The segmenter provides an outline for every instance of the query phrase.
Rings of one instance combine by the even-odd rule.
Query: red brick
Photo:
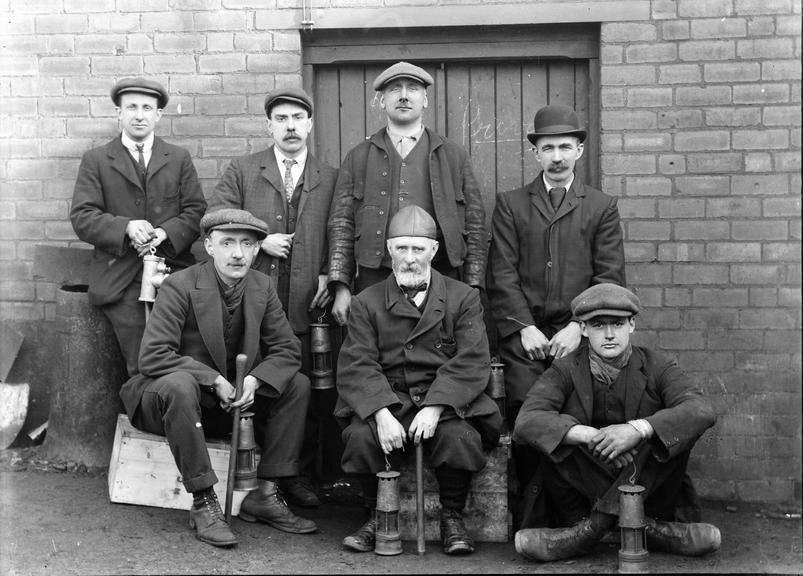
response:
[[[761,123],[761,110],[755,107],[725,107],[721,108],[710,108],[705,111],[706,124],[710,126],[744,126],[757,125]]]
[[[728,266],[705,264],[707,265],[693,264],[675,264],[673,268],[673,282],[677,284],[728,284]]]
[[[801,262],[801,245],[797,242],[786,242],[784,243],[767,243],[762,246],[762,256],[764,261],[769,262],[779,261],[781,262],[790,261]]]
[[[657,127],[657,117],[655,112],[649,111],[605,111],[602,116],[602,126],[604,130],[625,130],[632,129],[636,130],[653,129]]]
[[[763,349],[764,341],[764,330],[741,330],[728,329],[726,330],[711,330],[708,334],[708,346],[714,350],[750,350]]]
[[[140,15],[141,20],[140,29],[143,32],[152,32],[156,31],[167,32],[190,32],[194,30],[193,23],[193,13],[189,12],[173,11],[163,13],[144,13]]]
[[[247,152],[247,141],[242,138],[213,138],[211,139],[202,139],[203,157],[217,157],[215,156],[226,157],[241,156]]]
[[[737,195],[779,195],[788,194],[790,190],[788,178],[785,174],[779,174],[775,175],[734,175],[732,179],[732,194]]]
[[[105,138],[111,139],[117,133],[117,119],[101,119],[81,118],[79,119],[67,119],[67,135],[72,137]]]
[[[687,170],[691,173],[729,173],[738,172],[743,169],[743,156],[738,153],[697,153],[697,154],[687,154]]]
[[[759,172],[763,173],[772,171],[773,167],[772,157],[769,153],[759,152],[745,153],[745,172]]]
[[[746,20],[742,18],[720,18],[716,19],[705,19],[693,20],[691,23],[691,37],[697,39],[718,39],[734,37],[745,37],[747,32]]]
[[[678,15],[681,17],[691,17],[695,18],[721,16],[732,16],[732,4],[731,0],[707,0],[703,3],[696,0],[678,0]]]
[[[732,133],[732,144],[734,150],[747,149],[786,149],[789,145],[789,134],[788,130],[778,129],[767,129],[763,130],[737,130]]]
[[[39,140],[29,139],[20,139],[16,138],[10,139],[0,140],[0,157],[7,158],[36,158],[41,156]]]
[[[296,73],[301,71],[301,61],[300,54],[282,53],[273,53],[269,55],[256,55],[252,54],[247,56],[247,69],[249,72],[262,73],[270,72],[277,73],[285,72],[286,73],[292,72]]]
[[[735,56],[735,42],[732,40],[707,40],[705,41],[683,41],[679,42],[679,59],[684,61],[732,60]]]
[[[672,105],[672,88],[629,88],[627,91],[627,104],[630,108],[653,107],[667,107]]]
[[[800,16],[777,16],[775,20],[776,22],[776,33],[779,35],[800,36],[802,27]]]
[[[700,262],[704,261],[705,245],[701,243],[688,243],[668,242],[659,244],[658,257],[659,261],[666,262]]]
[[[627,236],[628,240],[668,240],[671,233],[671,224],[667,222],[641,221],[635,221],[626,223]]]
[[[758,242],[750,243],[740,243],[732,242],[730,243],[709,243],[706,247],[706,254],[708,261],[715,262],[761,262],[761,246]]]
[[[763,211],[762,212],[764,217],[786,217],[799,216],[801,211],[801,199],[797,197],[791,197],[789,198],[767,198],[762,200]]]
[[[673,310],[654,308],[646,308],[638,315],[639,328],[657,329],[661,332],[663,331],[677,329],[681,328],[680,316],[679,311]]]
[[[744,288],[700,288],[693,291],[693,302],[694,306],[710,307],[721,307],[746,306],[748,303],[748,290]]]
[[[244,97],[237,95],[230,96],[222,95],[215,95],[211,96],[200,96],[196,97],[196,113],[205,116],[243,114],[246,110],[246,102]]]
[[[791,366],[791,361],[790,354],[778,354],[746,352],[736,356],[736,368],[743,370],[784,372],[789,370]]]
[[[657,29],[656,25],[649,23],[641,23],[627,22],[625,23],[603,23],[601,27],[601,39],[602,43],[617,42],[651,42],[656,40],[657,36]]]
[[[803,299],[801,296],[801,292],[800,288],[795,288],[781,287],[778,291],[778,305],[800,308],[803,303]]]
[[[736,240],[786,240],[788,237],[788,226],[786,220],[766,220],[764,221],[736,221],[732,222],[732,237]]]
[[[672,192],[672,183],[670,179],[662,177],[627,177],[625,182],[626,192],[627,196],[638,196],[642,197],[651,196],[669,196]]]
[[[72,178],[68,180],[60,179],[52,179],[47,181],[44,186],[44,198],[47,200],[71,200],[76,179]]]
[[[749,289],[750,294],[749,301],[749,305],[755,307],[778,307],[778,290],[774,287],[753,287]]]
[[[132,32],[137,30],[139,25],[139,14],[123,14],[110,12],[108,13],[94,13],[88,15],[88,33],[99,32],[104,33],[127,32]]]
[[[640,151],[642,152],[649,151],[665,151],[671,149],[671,135],[667,133],[626,133],[624,136],[624,150],[634,152]]]
[[[728,86],[709,86],[707,87],[680,87],[676,89],[675,101],[677,106],[696,106],[715,105],[730,104],[732,100],[731,88]]]
[[[609,65],[603,67],[601,71],[601,86],[622,85],[626,86],[641,85],[651,85],[655,83],[656,75],[655,67],[646,65]]]
[[[672,331],[662,330],[659,335],[660,348],[664,350],[700,350],[706,347],[704,332],[700,331],[682,330]]]
[[[602,153],[618,152],[622,150],[623,144],[623,135],[620,133],[604,133],[600,135],[600,149]]]
[[[662,84],[690,84],[699,83],[702,77],[700,64],[671,64],[669,65],[660,65],[658,71],[658,82]]]
[[[18,202],[16,207],[19,218],[25,220],[52,219],[62,219],[66,220],[69,216],[68,211],[68,207],[66,202],[45,202],[38,201],[36,202]]]
[[[762,73],[760,79],[770,81],[780,81],[801,80],[801,73],[800,60],[789,60],[763,61],[761,64]]]
[[[197,116],[188,117],[176,118],[172,120],[172,131],[174,135],[181,136],[216,135],[224,135],[224,118]]]
[[[255,13],[255,29],[260,30],[298,29],[301,19],[300,10],[257,10]]]
[[[606,174],[652,174],[656,172],[656,164],[654,155],[621,154],[615,155],[603,155],[601,159],[602,168]]]
[[[82,34],[87,32],[87,15],[79,14],[70,15],[64,14],[52,15],[43,15],[35,17],[35,25],[37,34]]]
[[[800,172],[801,166],[801,156],[799,152],[779,152],[774,153],[776,169],[780,172]]]
[[[684,199],[673,198],[666,200],[662,199],[658,201],[658,212],[659,218],[666,219],[691,218],[701,218],[705,216],[705,200],[684,198]]]
[[[624,51],[622,45],[611,45],[607,44],[600,47],[600,63],[604,66],[615,64],[622,64],[625,60],[623,55]]]
[[[674,144],[675,150],[684,152],[693,151],[726,150],[730,149],[730,133],[726,131],[685,131],[676,134]]]
[[[207,48],[207,52],[229,52],[235,49],[235,34],[231,32],[211,32],[206,34]],[[246,52],[250,50],[242,50]]]
[[[712,63],[704,65],[704,78],[706,82],[747,82],[759,80],[761,76],[761,65],[757,62],[730,62],[726,63]]]
[[[54,177],[57,172],[57,167],[54,162],[48,159],[12,159],[7,161],[7,170],[8,178],[12,180],[44,180]]]
[[[190,75],[186,76],[178,75],[171,75],[169,82],[169,87],[171,94],[175,93],[202,94],[218,94],[222,92],[222,80],[220,75]]]
[[[784,270],[782,266],[765,264],[742,264],[731,266],[731,283],[736,284],[775,285],[781,280]]]
[[[735,0],[735,5],[736,13],[740,15],[755,15],[778,14],[786,14],[790,12],[790,0]]]
[[[694,220],[692,221],[679,221],[673,222],[674,239],[679,241],[688,240],[728,240],[730,237],[730,227],[728,222],[704,220]]]
[[[758,104],[781,103],[789,102],[789,84],[749,84],[747,85],[737,85],[733,87],[733,104]]]
[[[196,64],[195,57],[191,54],[176,54],[172,55],[147,55],[143,57],[145,72],[149,74],[159,73],[162,74],[173,72],[182,73],[191,73],[196,72]]]
[[[246,68],[246,58],[244,54],[217,54],[205,56],[203,55],[199,56],[198,68],[201,73],[221,73],[244,72]]]
[[[685,155],[663,154],[659,156],[659,163],[658,172],[662,174],[682,174],[686,172],[686,168]]]
[[[700,329],[712,331],[718,329],[730,329],[738,327],[739,313],[737,309],[718,308],[714,309],[704,309],[696,308],[682,311],[680,316],[681,324],[684,328],[696,329]]]
[[[221,0],[182,0],[181,5],[181,10],[192,11],[209,11],[219,9],[221,6]]]
[[[618,207],[620,215],[623,219],[646,218],[654,218],[656,214],[655,207],[655,201],[650,199],[643,199],[623,198],[618,201]]]
[[[799,313],[793,313],[788,309],[771,309],[763,308],[761,309],[749,309],[740,311],[740,327],[750,329],[775,329],[788,330],[799,329],[801,325]]]
[[[706,207],[706,216],[710,218],[732,217],[752,217],[760,215],[761,211],[761,204],[759,200],[754,198],[746,198],[737,197],[733,198],[714,198],[707,200]]]
[[[665,62],[677,60],[677,47],[676,43],[650,43],[648,44],[631,44],[625,50],[625,58],[628,63]]]
[[[671,284],[672,278],[672,272],[671,265],[665,264],[643,264],[639,263],[637,264],[628,265],[627,272],[628,284],[633,286],[646,285],[662,285]]]
[[[155,50],[164,53],[190,53],[203,52],[206,48],[206,40],[203,34],[156,34],[153,41]]]

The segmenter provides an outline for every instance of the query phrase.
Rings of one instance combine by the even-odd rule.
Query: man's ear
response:
[[[204,239],[204,247],[206,251],[209,256],[213,256],[213,244],[210,237],[206,236]]]
[[[584,337],[588,338],[587,324],[585,321],[579,320],[581,321],[578,321],[581,331],[581,335]]]
[[[629,333],[633,333],[635,329],[636,320],[635,316],[632,316],[628,318],[629,329]]]
[[[577,150],[577,159],[578,159],[583,156],[584,148],[584,143],[578,141]]]

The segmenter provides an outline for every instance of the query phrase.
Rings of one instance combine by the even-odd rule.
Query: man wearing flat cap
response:
[[[498,330],[500,359],[504,365],[507,416],[512,425],[529,389],[552,361],[566,356],[577,348],[581,339],[579,323],[570,310],[570,301],[589,286],[604,282],[625,285],[625,266],[622,235],[616,199],[581,182],[573,170],[583,153],[586,134],[575,111],[567,107],[553,104],[539,109],[535,115],[533,132],[527,135],[542,170],[535,180],[520,188],[498,194],[492,221],[492,239],[489,255],[488,278],[488,297],[492,314]],[[520,495],[533,473],[538,458],[529,449],[513,444],[513,452]]]
[[[640,306],[636,295],[617,284],[601,283],[586,289],[571,301],[571,308],[585,341],[571,354],[554,361],[529,391],[515,423],[514,440],[528,444],[545,456],[541,461],[542,486],[539,492],[552,507],[555,527],[526,528],[518,531],[515,539],[516,551],[528,558],[541,561],[554,561],[590,553],[605,534],[616,526],[619,509],[619,485],[637,483],[645,488],[647,548],[675,554],[698,556],[717,550],[721,542],[717,527],[699,522],[678,522],[682,489],[690,452],[698,439],[717,419],[708,401],[675,362],[650,349],[630,344]]]
[[[199,222],[207,206],[190,155],[185,149],[169,144],[153,134],[169,96],[163,86],[154,80],[143,78],[125,78],[111,89],[111,98],[117,110],[121,134],[105,145],[88,151],[83,156],[75,185],[70,216],[74,231],[80,239],[94,246],[94,254],[89,273],[89,301],[101,309],[112,325],[130,377],[137,372],[137,358],[145,322],[145,306],[139,300],[143,267],[141,256],[152,253],[165,259],[170,269],[177,270],[195,263],[190,248],[199,235]]]
[[[271,232],[262,242],[253,267],[271,277],[292,329],[302,344],[302,373],[311,376],[310,323],[326,321],[331,299],[327,287],[328,260],[327,239],[327,224],[337,173],[334,168],[316,159],[308,150],[307,141],[313,125],[313,101],[302,88],[288,87],[277,89],[266,95],[264,106],[269,134],[275,143],[267,149],[232,160],[210,199],[210,210],[226,207],[244,209],[269,223]],[[318,506],[320,502],[313,488],[320,434],[337,437],[337,425],[331,415],[335,399],[334,391],[316,390],[310,406],[302,455],[302,475],[296,480],[282,482],[281,489],[286,499],[293,504],[310,507]],[[324,454],[325,461],[339,458],[339,446],[334,445],[335,455]]]
[[[297,476],[304,418],[310,397],[310,381],[300,373],[300,344],[290,328],[270,277],[249,268],[269,230],[265,222],[243,210],[223,209],[205,214],[201,221],[205,249],[211,259],[166,277],[145,330],[140,353],[140,373],[125,383],[120,393],[127,413],[135,428],[166,436],[186,490],[194,495],[189,521],[199,540],[215,546],[232,546],[238,542],[224,518],[213,487],[218,480],[212,468],[204,436],[221,437],[232,430],[232,408],[252,409],[255,437],[262,451],[257,471],[258,487],[244,498],[239,515],[242,520],[264,522],[282,531],[305,534],[317,530],[314,522],[293,515],[276,490],[279,479]],[[235,399],[236,356],[242,353],[248,358],[241,397]]]
[[[363,290],[353,298],[346,339],[341,349],[336,383],[340,397],[335,415],[343,421],[343,470],[359,477],[367,508],[373,513],[377,492],[376,473],[385,469],[387,457],[392,466],[406,454],[414,452],[412,445],[422,442],[438,481],[442,508],[440,530],[445,554],[467,554],[474,551],[474,543],[461,520],[472,476],[486,465],[485,449],[492,448],[498,441],[502,420],[495,402],[483,393],[491,373],[488,343],[478,291],[433,269],[431,265],[439,246],[436,225],[431,216],[419,206],[407,206],[397,211],[388,228],[387,250],[392,259],[392,271],[386,279]],[[346,548],[362,552],[374,550],[376,525],[373,518],[343,541]]]
[[[387,117],[387,125],[350,151],[341,165],[329,228],[329,246],[330,254],[329,281],[335,292],[333,315],[343,325],[347,320],[351,295],[386,278],[391,269],[391,256],[385,248],[389,222],[396,212],[409,205],[417,205],[426,211],[436,222],[436,238],[441,247],[431,265],[442,274],[458,279],[471,286],[484,288],[487,241],[483,200],[467,152],[461,147],[424,126],[422,119],[424,109],[428,107],[427,89],[433,82],[431,75],[421,68],[406,62],[398,62],[381,73],[374,81],[373,88],[380,93],[379,102]]]

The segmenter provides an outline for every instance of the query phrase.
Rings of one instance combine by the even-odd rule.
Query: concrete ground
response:
[[[405,542],[403,555],[383,558],[372,553],[351,553],[341,548],[341,538],[362,524],[361,510],[352,502],[330,502],[313,511],[296,511],[318,522],[318,533],[303,536],[286,534],[262,524],[250,524],[235,518],[232,525],[241,542],[235,549],[218,549],[197,541],[187,524],[187,511],[114,504],[109,503],[105,471],[44,462],[28,451],[0,450],[0,574],[6,576],[92,574],[326,574],[612,573],[618,571],[616,539],[609,535],[592,556],[570,561],[541,564],[530,562],[518,556],[512,543],[481,543],[475,555],[451,558],[443,554],[438,542],[428,542],[425,556],[417,556],[414,542]],[[648,561],[652,573],[803,573],[800,509],[704,501],[703,519],[719,526],[724,540],[720,552],[701,558],[684,558],[652,552]]]

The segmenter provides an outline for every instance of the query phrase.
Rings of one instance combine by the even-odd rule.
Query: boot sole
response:
[[[203,537],[196,531],[196,537],[198,540],[211,545],[219,547],[230,547],[238,545],[238,540],[236,538],[230,541],[221,541],[208,539]],[[190,519],[189,524],[191,529],[196,530],[196,523]]]
[[[369,546],[360,544],[354,539],[350,537],[348,537],[343,540],[343,546],[348,549],[358,552],[368,552],[373,551],[375,546],[373,544]]]
[[[237,517],[247,522],[253,523],[258,521],[269,525],[281,531],[296,534],[305,534],[312,533],[317,531],[317,526],[313,526],[309,528],[293,528],[278,524],[266,518],[254,515],[244,512],[241,510]]]

